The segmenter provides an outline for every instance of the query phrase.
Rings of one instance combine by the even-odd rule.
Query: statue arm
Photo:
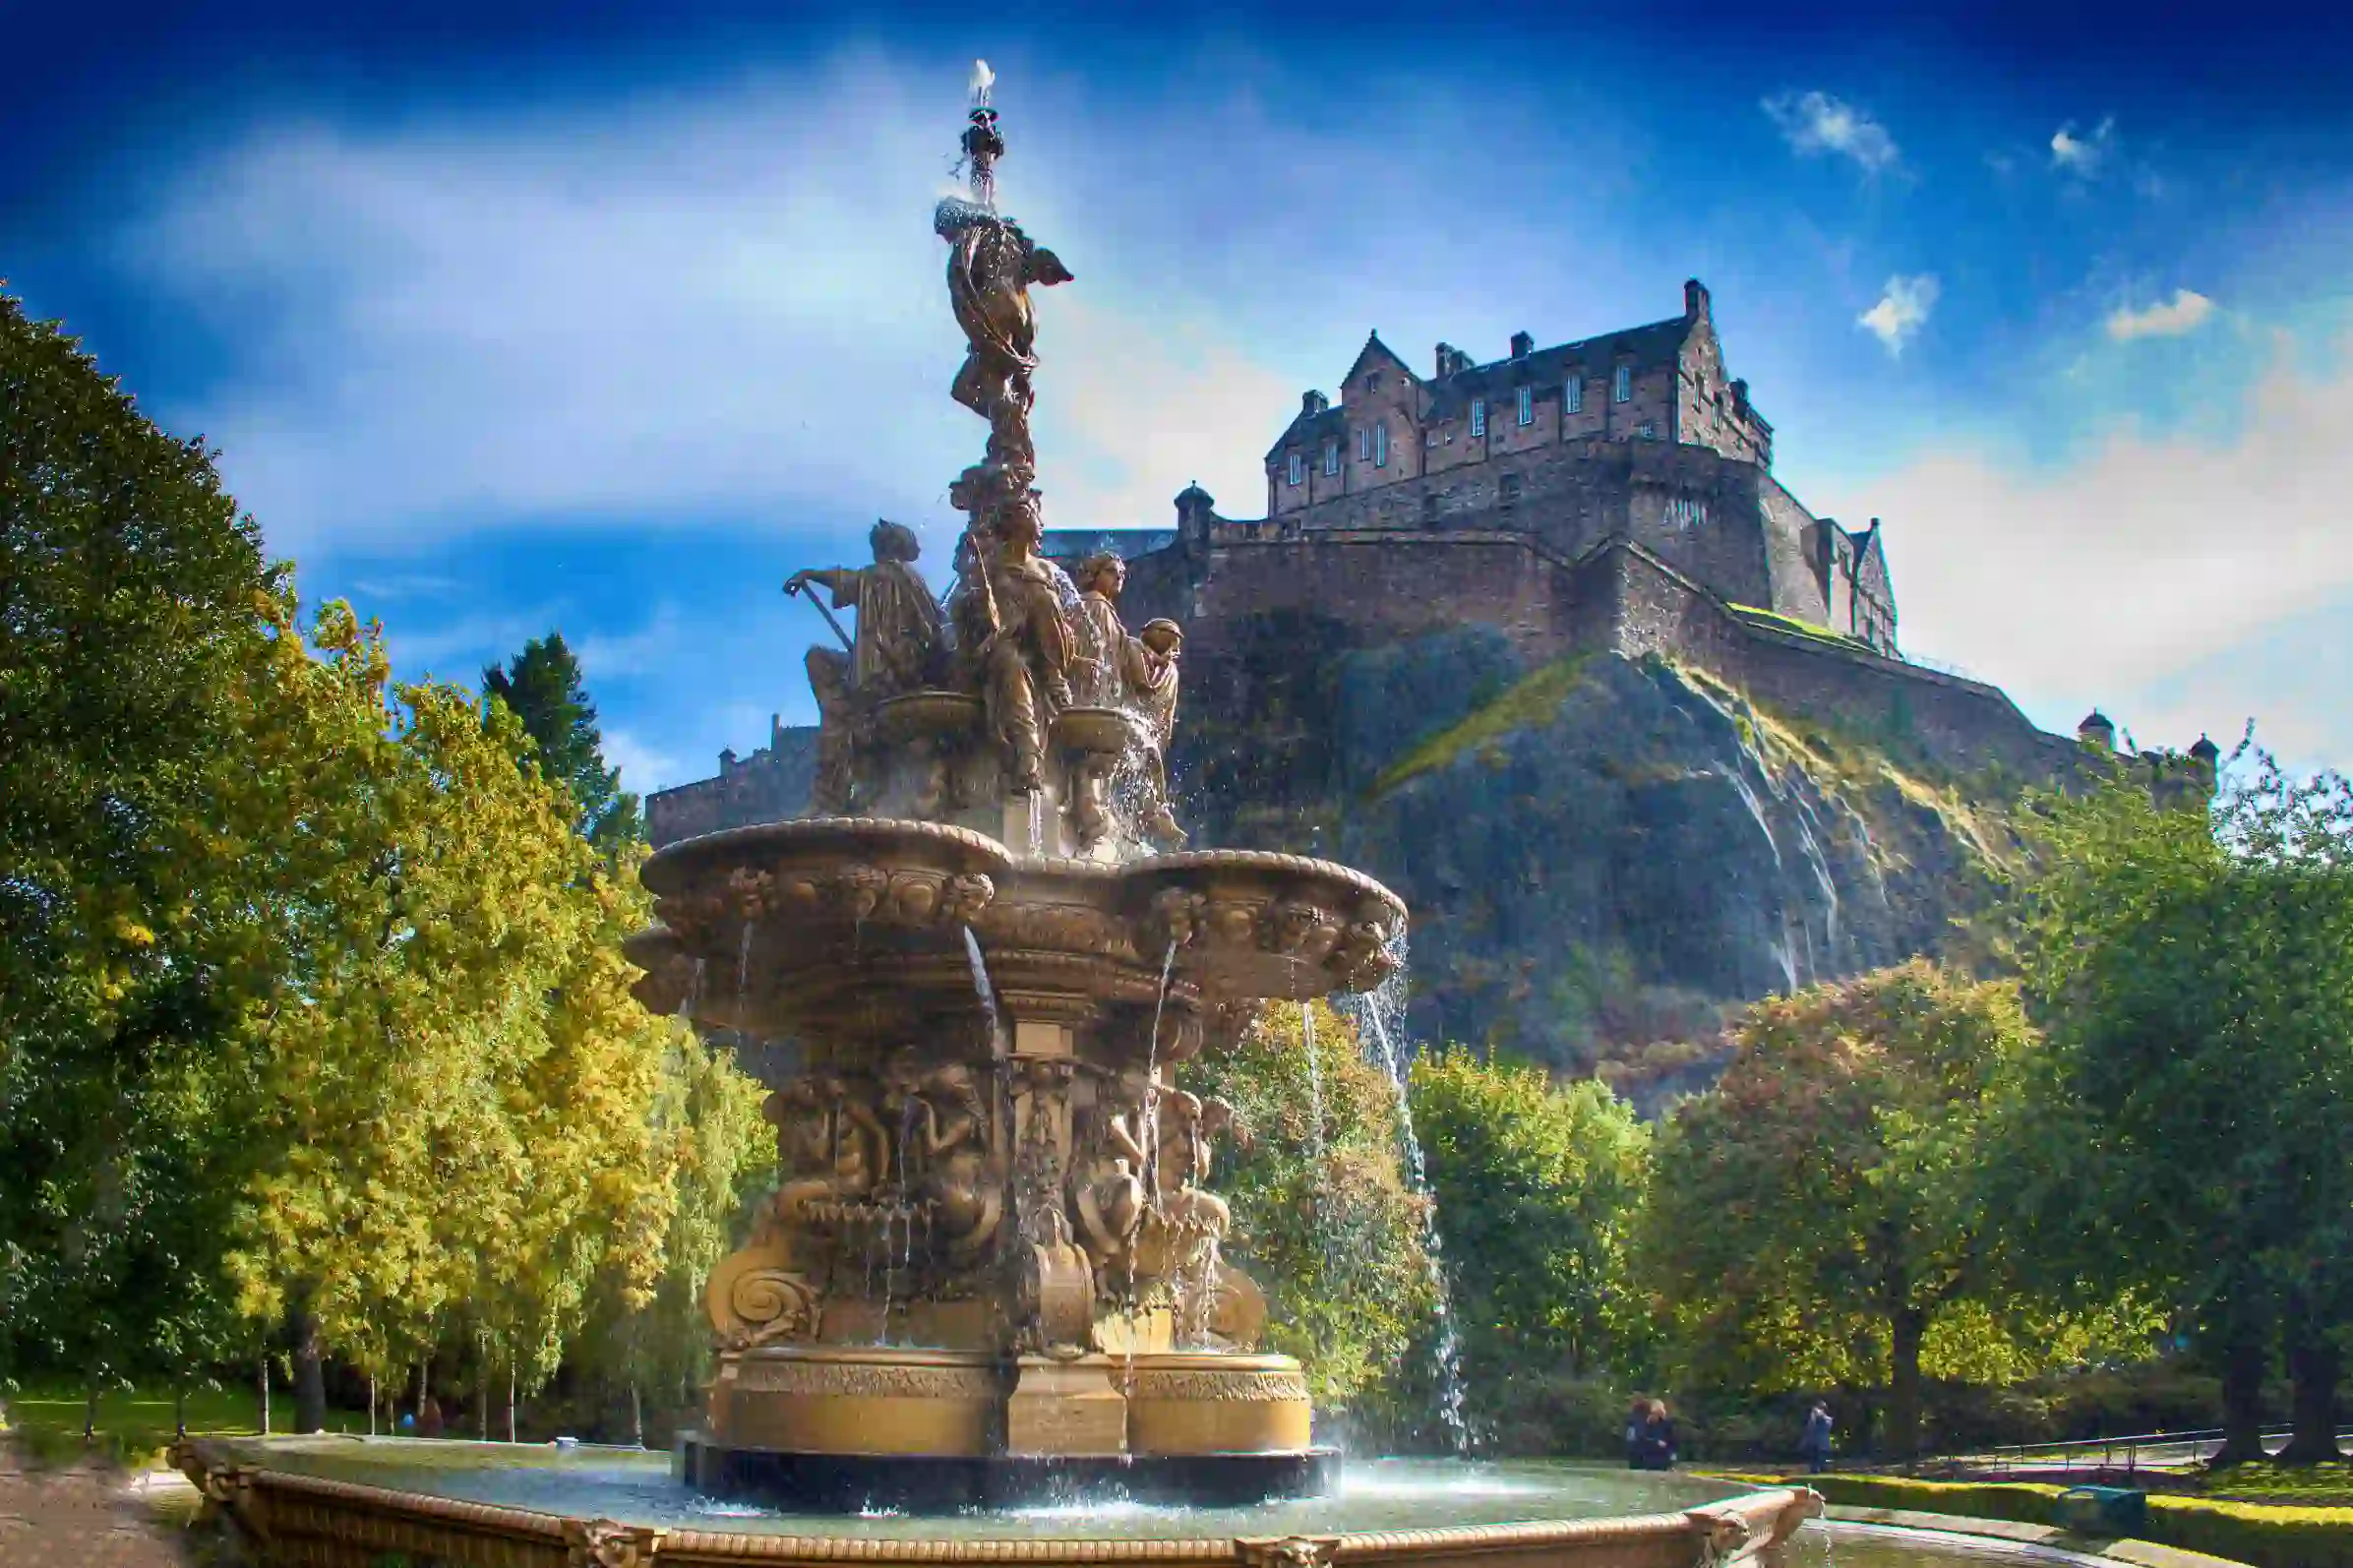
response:
[[[857,605],[862,573],[857,569],[807,569],[795,573],[786,583],[786,592],[797,592],[813,583],[821,584],[832,592],[834,608],[851,608]]]

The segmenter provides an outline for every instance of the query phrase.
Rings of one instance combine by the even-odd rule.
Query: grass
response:
[[[1551,720],[1564,700],[1584,680],[1590,655],[1574,655],[1543,666],[1508,688],[1453,725],[1423,741],[1378,775],[1369,793],[1377,799],[1418,775],[1441,768],[1465,753],[1480,749],[1516,729],[1539,726]]]
[[[2209,1497],[2309,1507],[2353,1507],[2353,1465],[2341,1463],[2295,1467],[2264,1463],[2243,1465],[2196,1476],[2198,1494]]]
[[[1741,619],[1765,624],[1776,630],[1805,636],[1813,640],[1848,650],[1875,652],[1862,639],[1800,621],[1761,607],[1733,604],[1728,607]]]
[[[52,1387],[35,1387],[0,1401],[6,1417],[0,1427],[30,1459],[49,1464],[71,1460],[93,1450],[109,1460],[136,1467],[152,1466],[175,1437],[174,1403],[168,1390],[111,1390],[100,1396],[94,1443],[86,1447],[83,1436],[87,1401],[81,1392]],[[186,1398],[186,1424],[190,1435],[251,1435],[260,1431],[258,1392],[242,1388],[192,1388]],[[364,1412],[329,1411],[328,1429],[339,1432],[366,1432],[368,1423]],[[272,1398],[275,1430],[289,1430],[294,1411],[290,1389]]]

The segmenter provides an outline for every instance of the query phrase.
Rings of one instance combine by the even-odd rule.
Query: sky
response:
[[[1198,480],[1233,517],[1263,511],[1263,455],[1311,387],[1330,392],[1370,330],[1419,364],[1440,339],[1493,360],[1519,329],[1552,344],[1678,314],[1686,275],[1706,280],[1729,364],[1776,429],[1776,476],[1819,514],[1883,520],[1906,653],[2000,685],[2044,727],[2068,732],[2095,704],[2144,747],[2255,736],[2299,769],[2353,764],[2353,34],[2323,18],[2153,8],[1687,6],[1618,18],[1564,8],[1163,8],[1147,23],[1107,11],[514,1],[82,7],[0,1],[0,275],[36,318],[60,318],[168,431],[206,437],[230,487],[312,600],[342,597],[381,622],[399,673],[463,681],[553,629],[576,648],[628,788],[680,784],[813,713],[799,658],[823,626],[778,587],[797,567],[860,562],[877,514],[915,525],[936,574],[959,524],[944,491],[986,433],[945,392],[960,357],[929,209],[948,186],[973,59],[989,60],[1007,143],[999,201],[1077,274],[1042,295],[1038,430],[1050,526],[1168,526],[1176,491]]]

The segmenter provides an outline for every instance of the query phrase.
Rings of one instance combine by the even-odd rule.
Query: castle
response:
[[[1265,457],[1266,514],[1227,518],[1197,484],[1176,496],[1175,529],[1051,530],[1044,551],[1068,566],[1106,549],[1128,563],[1122,610],[1130,625],[1165,616],[1185,628],[1186,691],[1214,703],[1253,627],[1307,617],[1347,643],[1371,646],[1483,625],[1532,663],[1591,652],[1662,655],[1700,666],[1766,702],[1876,729],[1896,722],[1929,751],[1971,768],[1993,761],[2026,776],[2048,776],[2080,757],[2082,742],[2042,733],[1996,688],[1907,661],[1897,650],[1897,606],[1876,517],[1858,531],[1812,513],[1772,473],[1773,431],[1740,380],[1728,377],[1706,287],[1690,280],[1679,316],[1544,349],[1516,332],[1505,357],[1484,364],[1442,342],[1424,378],[1372,332],[1332,398],[1312,390]],[[779,725],[753,758],[723,754],[720,776],[651,795],[647,818],[655,842],[795,813],[807,799],[814,733]]]

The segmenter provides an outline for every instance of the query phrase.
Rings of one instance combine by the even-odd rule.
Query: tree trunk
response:
[[[511,1445],[516,1441],[516,1379],[513,1365],[511,1359],[507,1389],[507,1404],[506,1413],[507,1440]]]
[[[2292,1436],[2278,1459],[2283,1464],[2305,1465],[2340,1462],[2344,1457],[2337,1444],[2337,1387],[2342,1367],[2341,1353],[2323,1324],[2299,1304],[2287,1323],[2287,1361],[2292,1384]]]
[[[2262,1461],[2266,1457],[2262,1440],[2262,1392],[2268,1361],[2266,1340],[2260,1330],[2243,1324],[2231,1326],[2232,1338],[2222,1357],[2223,1446],[2210,1463],[2216,1468]]]
[[[1907,1306],[1892,1314],[1892,1359],[1888,1426],[1889,1457],[1907,1466],[1918,1454],[1921,1400],[1920,1373],[1920,1352],[1926,1326],[1926,1312]]]
[[[322,1347],[317,1322],[304,1305],[298,1304],[288,1309],[287,1329],[293,1344],[293,1367],[296,1403],[295,1429],[299,1434],[325,1431],[327,1417]]]
[[[629,1385],[633,1441],[635,1447],[642,1449],[644,1445],[644,1429],[640,1389],[637,1380],[633,1376]]]
[[[272,1435],[271,1386],[271,1373],[269,1352],[265,1349],[261,1360],[259,1384],[260,1400],[260,1424],[262,1436]]]
[[[490,1366],[486,1353],[478,1360],[476,1380],[477,1432],[478,1440],[489,1441],[489,1404]]]
[[[379,1402],[377,1376],[371,1371],[368,1377],[369,1432],[370,1437],[378,1436],[378,1421]]]
[[[174,1416],[176,1440],[185,1440],[187,1434],[185,1415],[185,1375],[175,1378],[174,1387]]]
[[[94,1377],[88,1385],[86,1400],[86,1417],[83,1437],[86,1445],[94,1442],[100,1393],[100,1383]]]

